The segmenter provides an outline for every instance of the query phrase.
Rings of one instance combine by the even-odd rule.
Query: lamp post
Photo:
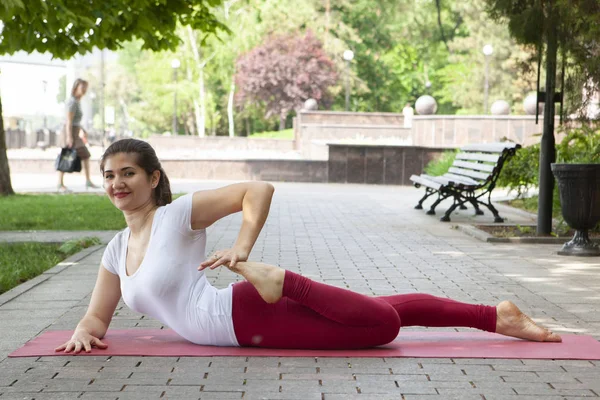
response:
[[[483,48],[483,53],[485,57],[485,71],[484,94],[484,114],[488,114],[488,106],[489,84],[489,59],[493,51],[493,47],[487,43]]]
[[[349,79],[349,73],[350,63],[353,58],[354,58],[354,54],[353,51],[349,50],[345,50],[343,54],[343,57],[346,62],[345,71],[345,111],[349,111],[350,94]]]
[[[47,120],[46,105],[45,103],[47,99],[47,86],[48,82],[45,80],[43,80],[42,83],[44,95],[43,99],[44,109],[43,114],[44,116],[43,125],[45,131],[47,128]]]
[[[177,135],[177,73],[178,69],[181,65],[179,60],[177,59],[173,59],[171,63],[171,66],[173,70],[174,93],[174,108],[172,125],[173,135]]]

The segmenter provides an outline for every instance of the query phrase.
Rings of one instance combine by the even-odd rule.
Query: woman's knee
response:
[[[382,323],[378,328],[378,345],[381,345],[389,343],[396,339],[399,333],[401,326],[401,320],[394,308],[390,305],[390,311],[386,313],[385,319]]]

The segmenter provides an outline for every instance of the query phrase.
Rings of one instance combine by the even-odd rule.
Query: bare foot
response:
[[[538,325],[529,317],[523,313],[516,305],[509,301],[503,301],[496,306],[497,316],[496,333],[528,340],[542,342],[561,342],[562,340],[560,336]]]
[[[270,303],[275,303],[281,299],[285,274],[285,270],[276,266],[255,262],[238,262],[234,268],[230,268],[232,271],[241,275],[249,281],[256,289],[265,302]]]

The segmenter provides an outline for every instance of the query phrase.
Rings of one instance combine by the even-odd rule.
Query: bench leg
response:
[[[435,209],[440,202],[441,202],[450,196],[449,194],[443,194],[440,192],[437,200],[432,204],[430,208],[426,213],[428,215],[435,215]]]
[[[500,223],[504,222],[504,218],[500,217],[499,213],[496,208],[492,205],[491,200],[490,201],[489,199],[487,203],[477,200],[478,203],[483,205],[489,209],[492,213],[494,216],[494,222],[496,223]]]
[[[476,199],[469,199],[469,201],[473,206],[475,210],[475,215],[484,215],[484,212],[480,209]]]
[[[440,219],[440,221],[445,222],[450,222],[450,216],[454,210],[458,207],[462,205],[464,205],[464,201],[455,198],[455,202],[454,203],[445,213]]]
[[[460,210],[465,210],[468,208],[463,204],[462,203],[459,207]]]
[[[414,208],[417,209],[423,209],[423,207],[422,205],[425,200],[433,194],[435,193],[435,191],[429,188],[426,188],[424,197],[421,198],[418,203]]]

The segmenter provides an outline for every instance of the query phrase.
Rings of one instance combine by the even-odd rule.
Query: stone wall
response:
[[[297,160],[181,160],[162,159],[161,163],[169,178],[207,180],[231,180],[235,181],[258,180],[291,182],[392,184],[393,185],[410,185],[409,177],[413,174],[420,174],[427,163],[442,153],[444,149],[413,146],[390,146],[329,144],[329,161]],[[54,159],[30,159],[10,157],[9,162],[12,173],[54,173]],[[94,171],[99,171],[99,160],[92,158],[90,167]]]
[[[167,160],[161,162],[168,176],[185,179],[218,180],[257,180],[291,182],[327,182],[327,162],[303,160],[188,160]]]
[[[392,113],[370,113],[310,111],[299,113],[294,122],[294,128],[296,144],[296,148],[304,158],[320,160],[327,160],[329,152],[326,144],[348,141],[355,141],[368,140],[374,142],[402,144],[411,144],[411,129],[403,127],[404,119],[402,114]]]
[[[352,145],[337,144],[329,146],[328,179],[329,183],[357,183],[378,184],[411,185],[409,178],[414,174],[421,174],[428,162],[440,156],[445,149],[437,148],[429,148],[413,146],[387,146],[365,145]]]
[[[208,180],[232,180],[236,181],[257,180],[292,182],[327,182],[327,162],[304,160],[161,160],[161,164],[169,178]],[[26,159],[10,158],[9,165],[12,173],[55,173],[54,166],[54,160],[46,159]],[[90,166],[93,171],[99,171],[99,160],[92,158]]]
[[[267,158],[274,158],[277,154],[290,153],[289,158],[327,161],[329,153],[327,143],[366,143],[386,145],[409,145],[429,147],[458,147],[470,143],[483,143],[497,141],[505,137],[521,144],[528,145],[539,141],[539,134],[542,130],[541,122],[536,126],[534,116],[463,116],[445,115],[417,116],[413,117],[412,128],[405,128],[403,114],[393,113],[369,113],[308,111],[299,113],[294,120],[295,140],[271,139],[254,139],[243,137],[220,137],[170,136],[154,135],[149,138],[149,143],[159,151],[180,151],[186,154],[185,158],[205,158],[205,155],[194,157],[194,153],[201,153],[206,151],[252,153],[265,152]],[[9,148],[27,146],[18,134],[7,134]]]
[[[147,140],[155,149],[166,148],[174,150],[188,150],[192,149],[221,151],[232,150],[250,151],[255,150],[259,150],[289,152],[294,150],[294,140],[258,138],[234,137],[233,138],[222,136],[212,137],[182,136],[173,136],[153,135]]]
[[[539,117],[539,122],[536,126],[534,116],[440,116],[433,115],[431,116],[414,116],[412,123],[411,137],[413,145],[432,147],[458,147],[472,143],[486,143],[500,141],[503,137],[523,145],[538,143],[543,129],[543,116]],[[559,119],[556,118],[555,127],[559,127]]]

